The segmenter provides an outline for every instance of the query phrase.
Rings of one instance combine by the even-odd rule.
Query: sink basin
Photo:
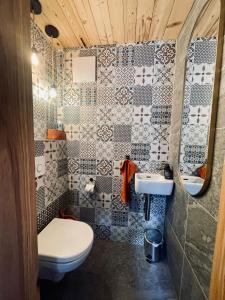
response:
[[[199,193],[204,183],[204,179],[201,178],[196,176],[182,175],[181,178],[182,178],[182,182],[186,191],[190,193],[191,195],[195,195]]]
[[[170,195],[172,194],[173,186],[173,180],[165,179],[163,175],[158,174],[142,173],[136,173],[135,176],[135,191],[138,193],[152,194],[155,195],[155,194],[160,195]]]

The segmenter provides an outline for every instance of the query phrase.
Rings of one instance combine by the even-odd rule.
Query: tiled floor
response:
[[[85,263],[79,269],[67,274],[63,280],[58,283],[53,283],[45,280],[40,281],[41,300],[177,300],[176,295],[171,280],[169,269],[165,260],[158,263],[150,264],[145,261],[143,247],[137,246],[130,246],[123,243],[95,240],[92,251]]]

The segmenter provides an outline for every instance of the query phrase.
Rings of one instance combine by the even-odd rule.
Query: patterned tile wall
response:
[[[66,200],[65,196],[68,189],[67,174],[67,150],[66,141],[46,141],[46,134],[47,128],[57,128],[57,103],[61,97],[62,80],[60,70],[61,66],[58,62],[60,58],[61,52],[54,51],[55,69],[54,76],[54,82],[57,87],[58,99],[52,100],[48,100],[48,90],[52,83],[51,74],[51,54],[52,54],[50,45],[46,38],[36,25],[34,25],[31,32],[35,46],[38,52],[39,62],[38,66],[32,66],[33,96],[34,129],[35,159],[36,198],[37,210],[38,231],[39,231],[50,222],[58,212],[60,206],[61,208]]]
[[[120,200],[121,178],[119,171],[119,161],[129,154],[141,171],[159,172],[159,170],[168,159],[170,125],[175,57],[175,45],[173,41],[163,42],[159,41],[139,44],[116,45],[104,47],[96,47],[88,49],[65,49],[64,54],[64,60],[60,61],[62,75],[64,79],[63,90],[63,97],[59,104],[58,110],[60,117],[63,121],[67,137],[68,155],[68,178],[70,194],[76,203],[78,216],[93,227],[97,239],[111,239],[117,241],[129,241],[136,244],[142,244],[144,229],[149,226],[163,229],[166,200],[163,196],[153,196],[151,210],[151,220],[145,223],[143,213],[144,196],[136,194],[132,184],[132,199],[129,205],[123,205]],[[74,54],[81,56],[95,55],[97,61],[96,82],[75,84],[72,79],[72,58]],[[87,194],[84,190],[85,185],[92,177],[96,183],[96,192],[92,195]]]
[[[189,47],[187,62],[187,66],[185,87],[184,104],[183,119],[181,149],[180,161],[181,163],[181,173],[190,174],[200,166],[205,163],[207,156],[208,126],[210,121],[213,86],[215,70],[216,52],[217,42],[216,38],[197,38],[192,41]]]

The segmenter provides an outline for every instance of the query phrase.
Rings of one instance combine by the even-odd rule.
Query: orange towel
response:
[[[121,197],[122,203],[126,203],[129,201],[130,201],[131,196],[130,189],[130,183],[133,176],[137,169],[137,166],[130,160],[125,160],[125,161],[121,163],[120,170],[121,175],[123,176],[123,180],[121,193]]]
[[[64,131],[60,130],[52,129],[48,129],[47,134],[47,138],[50,140],[64,140],[66,139],[66,135]]]

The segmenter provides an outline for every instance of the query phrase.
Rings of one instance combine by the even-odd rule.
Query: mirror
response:
[[[220,0],[213,0],[208,2],[199,17],[192,33],[186,56],[186,67],[184,85],[184,93],[182,119],[180,146],[179,168],[180,172],[180,178],[186,191],[194,196],[200,196],[206,189],[210,180],[212,163],[213,143],[214,137],[212,136],[213,132],[214,121],[216,118],[216,106],[214,102],[217,101],[215,90],[215,82],[219,82],[217,77],[215,81],[216,73],[216,66],[218,47],[220,4]]]

